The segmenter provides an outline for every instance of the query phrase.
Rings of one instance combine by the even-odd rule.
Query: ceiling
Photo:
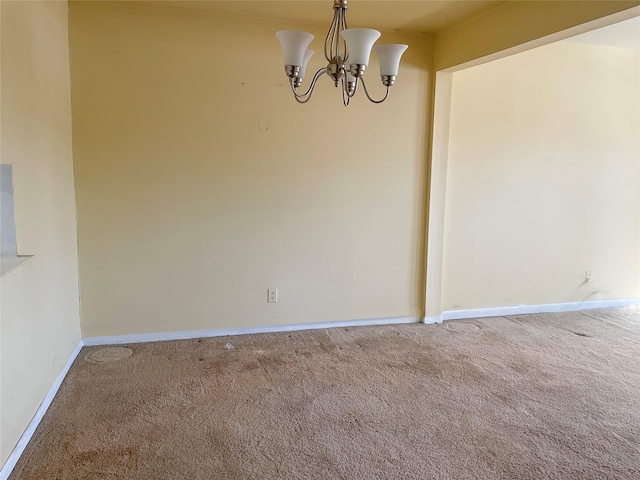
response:
[[[506,2],[491,0],[474,0],[470,1],[458,0],[349,0],[348,22],[350,27],[367,27],[385,30],[395,30],[434,33],[476,16],[492,8]],[[149,0],[145,1],[126,1],[121,3],[132,4],[148,7],[158,7],[260,18],[285,20],[293,22],[304,22],[329,25],[333,16],[333,0],[240,0],[232,1],[202,0],[198,1],[188,0]]]

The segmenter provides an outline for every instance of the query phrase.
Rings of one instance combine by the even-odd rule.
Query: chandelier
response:
[[[315,73],[308,89],[305,93],[299,93],[309,59],[315,53],[307,48],[313,39],[313,35],[305,32],[288,30],[279,31],[275,34],[281,44],[285,67],[295,99],[300,103],[305,103],[310,100],[318,79],[325,73],[334,81],[335,87],[341,87],[343,103],[346,107],[361,83],[367,98],[374,103],[381,103],[387,99],[391,87],[394,83],[397,75],[401,56],[408,47],[407,45],[391,44],[373,46],[381,34],[376,30],[365,28],[348,28],[346,18],[347,0],[334,0],[334,17],[325,40],[324,55],[328,64]],[[371,49],[379,56],[381,82],[386,88],[386,93],[381,100],[371,99],[364,80],[365,70],[369,63]]]

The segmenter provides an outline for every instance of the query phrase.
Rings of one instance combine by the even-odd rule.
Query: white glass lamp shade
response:
[[[347,43],[348,57],[347,64],[352,65],[356,64],[361,65],[368,65],[371,50],[375,41],[380,37],[381,33],[373,29],[359,28],[350,28],[341,32],[341,35]]]
[[[380,76],[396,76],[398,73],[399,65],[401,57],[404,52],[408,47],[407,45],[399,44],[386,44],[382,45],[378,45],[373,48],[379,58],[380,68]]]
[[[284,30],[276,32],[276,36],[281,43],[284,60],[284,65],[290,65],[302,67],[305,57],[305,53],[314,36],[308,33],[299,31]]]
[[[314,53],[312,50],[307,49],[305,53],[302,65],[298,75],[299,78],[304,78],[307,66],[310,58]]]

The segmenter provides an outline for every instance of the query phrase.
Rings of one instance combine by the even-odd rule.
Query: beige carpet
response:
[[[576,313],[530,315],[451,322],[432,326],[418,325],[348,328],[130,345],[131,351],[84,348],[10,479],[325,479],[640,479],[640,309],[628,308]]]

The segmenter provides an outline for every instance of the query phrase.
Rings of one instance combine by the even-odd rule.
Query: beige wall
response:
[[[594,46],[562,42],[454,73],[448,172],[443,283],[443,310],[635,297],[640,296],[639,218],[640,134],[639,61],[638,50]],[[594,285],[583,284],[586,270],[593,271]]]
[[[80,340],[76,235],[71,138],[70,86],[66,2],[15,2],[1,1],[1,102],[1,150],[2,162],[14,164],[14,181],[19,249],[23,254],[34,254],[32,259],[2,277],[0,330],[1,342],[1,410],[0,465],[4,463],[47,392],[67,362],[71,353]]]
[[[434,64],[436,70],[465,67],[479,64],[502,57],[507,53],[512,54],[520,52],[614,23],[638,15],[639,0],[620,0],[522,1],[506,1],[505,3],[469,20],[437,33]]]
[[[156,9],[77,3],[70,8],[76,170],[85,336],[396,316],[420,316],[423,309],[425,171],[433,36],[384,33],[383,41],[410,43],[392,99],[381,107],[367,104],[361,96],[349,110],[339,107],[339,96],[324,78],[311,104],[299,107],[288,94],[274,31],[283,28],[312,29],[320,46],[325,28]],[[477,199],[491,207],[498,180],[491,176],[489,195],[469,183],[468,142],[450,145],[456,160],[450,178],[450,196],[460,189],[481,194],[476,198],[456,197],[448,211],[445,291],[446,308],[636,296],[638,291],[638,218],[638,190],[637,143],[627,141],[639,118],[618,117],[594,138],[583,135],[593,124],[571,123],[570,138],[588,139],[594,150],[574,152],[545,129],[541,137],[551,141],[522,152],[510,144],[508,154],[487,151],[483,138],[491,138],[485,115],[493,110],[491,97],[472,108],[481,119],[455,115],[452,134],[469,133],[492,172],[536,179],[544,192],[507,190],[500,199],[515,195],[528,213],[548,213],[537,218],[564,239],[556,244],[521,222],[538,243],[511,238],[508,257],[486,234],[501,230],[505,217],[519,225],[521,212],[501,201],[481,236],[474,228],[478,224]],[[14,164],[19,251],[35,258],[1,279],[1,409],[0,464],[5,460],[80,338],[70,111],[66,2],[2,2],[2,162]],[[514,2],[438,35],[438,68],[458,65],[634,5],[639,2],[586,2],[578,10],[561,1],[541,10],[531,2]],[[604,68],[607,96],[626,106],[639,104],[623,99],[625,89],[611,88],[613,73]],[[463,234],[471,234],[483,252],[470,263]],[[336,135],[327,105],[335,106],[347,133]],[[280,304],[266,304],[266,287],[280,288]],[[580,287],[584,269],[593,269],[596,287]],[[591,55],[571,59],[592,74]],[[529,288],[525,301],[514,288],[524,277]],[[501,88],[484,72],[484,81],[493,96]],[[557,160],[541,171],[529,161]],[[553,260],[553,273],[540,267],[550,263],[531,261],[541,257]],[[527,258],[510,271],[514,253]],[[501,272],[516,278],[506,289]],[[550,144],[565,150],[561,157],[547,148]],[[602,92],[589,82],[579,90]],[[545,90],[542,105],[555,106]],[[465,79],[456,78],[457,99]],[[528,124],[506,122],[513,131]],[[607,108],[596,94],[598,112]],[[538,107],[538,117],[554,117]],[[490,293],[497,283],[502,296]],[[319,50],[311,64],[320,65]],[[522,20],[533,28],[521,29]]]
[[[77,198],[83,333],[88,336],[422,315],[423,299],[425,172],[429,82],[433,38],[427,35],[382,33],[384,41],[409,43],[391,99],[379,106],[369,104],[360,94],[348,109],[342,106],[339,93],[325,77],[321,79],[314,97],[306,106],[296,104],[288,88],[275,31],[286,28],[311,30],[316,36],[310,70],[321,66],[321,48],[326,26],[301,25],[134,6],[98,5],[83,2],[70,5],[70,33],[74,150]],[[383,94],[375,64],[368,75],[376,96]],[[279,304],[267,304],[266,288],[279,288]]]

